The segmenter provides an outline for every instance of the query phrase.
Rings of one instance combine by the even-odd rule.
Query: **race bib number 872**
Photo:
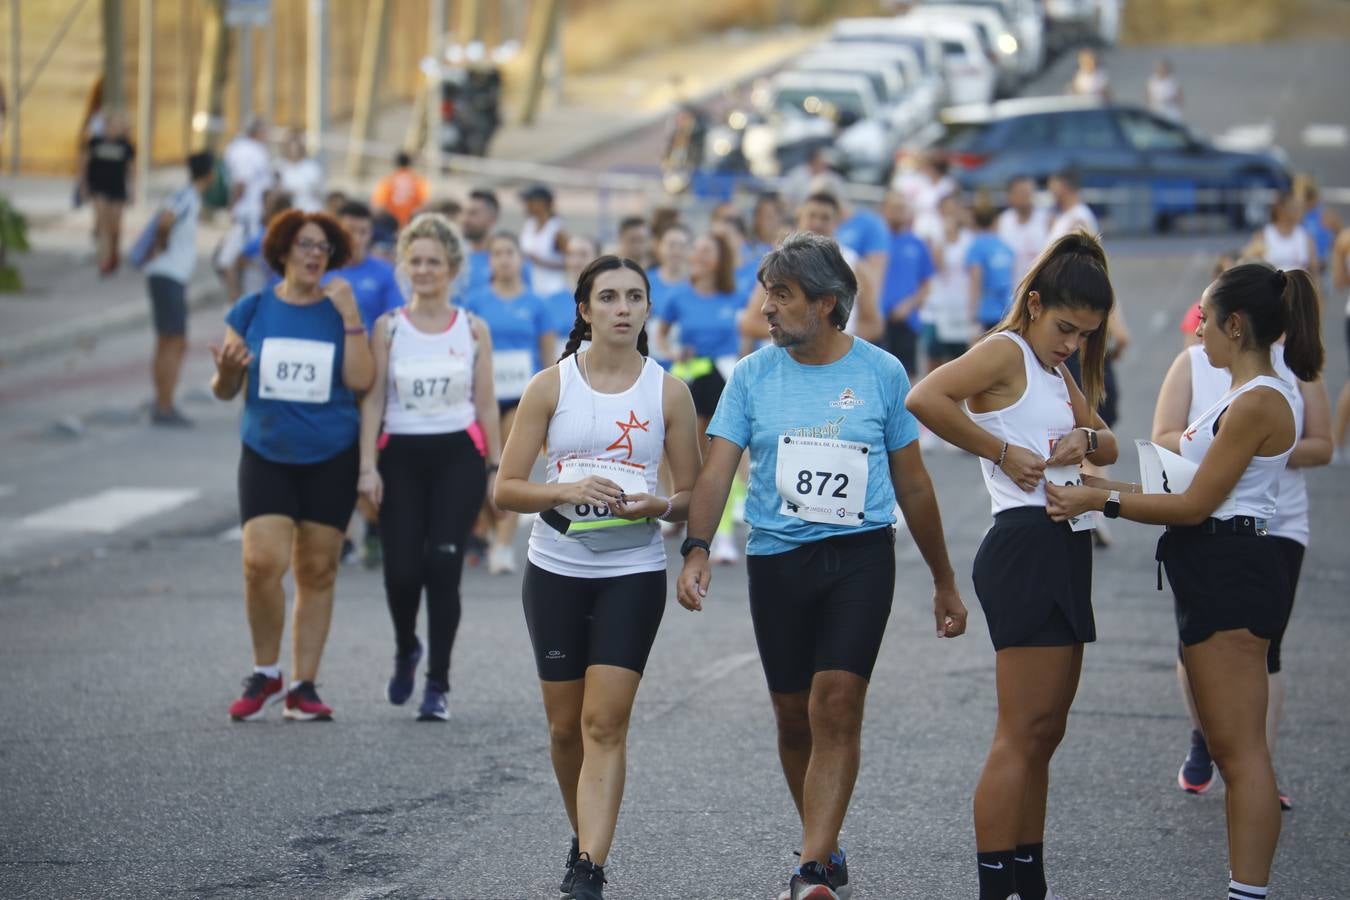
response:
[[[856,442],[782,435],[779,439],[776,478],[781,514],[817,523],[856,527],[863,524],[868,484],[868,445]]]

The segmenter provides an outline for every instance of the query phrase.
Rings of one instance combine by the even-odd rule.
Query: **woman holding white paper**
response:
[[[1182,457],[1199,465],[1191,484],[1181,493],[1137,494],[1137,486],[1092,480],[1091,486],[1048,488],[1050,515],[1061,520],[1093,510],[1146,523],[1168,525],[1156,553],[1172,586],[1184,662],[1202,731],[1226,784],[1231,896],[1264,898],[1280,827],[1280,806],[1265,732],[1268,691],[1266,664],[1269,644],[1287,622],[1291,591],[1279,547],[1267,532],[1276,513],[1280,477],[1298,444],[1295,388],[1280,377],[1271,360],[1271,347],[1284,335],[1283,361],[1300,381],[1316,380],[1323,364],[1317,289],[1305,270],[1278,271],[1263,264],[1243,264],[1227,270],[1208,287],[1201,301],[1201,343],[1211,365],[1231,371],[1231,388],[1185,428],[1178,441]],[[1212,515],[1227,500],[1234,514],[1221,520]]]
[[[662,617],[666,593],[666,556],[657,520],[684,521],[700,463],[694,406],[688,388],[647,356],[646,323],[651,314],[650,285],[641,267],[630,260],[604,255],[590,264],[578,279],[576,319],[560,362],[535,376],[526,389],[504,451],[494,499],[501,509],[539,514],[531,534],[522,597],[550,729],[552,761],[574,834],[562,892],[578,898],[598,898],[623,793],[627,724],[645,663]],[[663,452],[668,457],[675,494],[658,497],[658,469]],[[547,447],[546,482],[529,481],[533,461]],[[577,353],[582,340],[592,341],[587,350]]]
[[[1298,438],[1285,470],[1280,474],[1276,514],[1267,529],[1280,550],[1288,572],[1288,608],[1292,607],[1310,531],[1307,488],[1302,469],[1326,464],[1331,460],[1330,403],[1323,380],[1300,381],[1285,364],[1283,343],[1272,346],[1271,363],[1282,379],[1298,388],[1293,396]],[[1153,426],[1153,441],[1172,452],[1180,452],[1180,442],[1189,422],[1196,420],[1228,391],[1233,380],[1229,369],[1214,367],[1198,343],[1180,353],[1168,372],[1159,394]],[[1197,715],[1180,652],[1177,665],[1178,680],[1192,723],[1191,748],[1176,777],[1180,788],[1192,793],[1202,793],[1212,785],[1214,766]],[[1273,757],[1286,687],[1282,673],[1281,646],[1288,619],[1271,640],[1267,653],[1269,699],[1266,721],[1266,741]],[[1282,809],[1292,809],[1292,802],[1286,793],[1279,794]]]
[[[1046,511],[1046,482],[1077,482],[1082,461],[1109,466],[1117,457],[1116,439],[1096,412],[1103,390],[1107,319],[1115,303],[1105,255],[1096,239],[1074,232],[1057,240],[1042,254],[1017,288],[1014,306],[993,333],[957,359],[938,368],[912,389],[906,406],[937,435],[979,457],[995,520],[981,545],[974,564],[974,581],[997,654],[998,719],[994,740],[975,794],[974,810],[981,900],[1005,900],[1011,895],[1046,896],[1042,850],[1050,760],[1062,737],[1081,671],[1084,644],[1096,638],[1091,601],[1091,516],[1074,525],[1050,521]],[[1081,391],[1063,363],[1076,352],[1083,355],[1084,387]]]

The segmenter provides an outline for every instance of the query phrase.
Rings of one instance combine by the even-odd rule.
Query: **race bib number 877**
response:
[[[856,442],[782,435],[779,439],[776,478],[781,514],[817,523],[856,527],[863,524],[868,484],[868,445]]]

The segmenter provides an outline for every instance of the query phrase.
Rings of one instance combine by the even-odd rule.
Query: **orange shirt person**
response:
[[[427,180],[411,169],[411,157],[406,152],[400,151],[395,158],[396,169],[378,181],[372,195],[371,204],[376,208],[386,211],[397,219],[400,228],[406,226],[412,215],[426,203],[430,190]]]

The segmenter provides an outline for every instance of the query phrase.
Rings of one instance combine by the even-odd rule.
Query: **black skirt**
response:
[[[973,575],[975,590],[986,617],[995,650],[1018,646],[1063,646],[1096,641],[1096,632],[1091,600],[1092,548],[1090,532],[1073,532],[1068,523],[1056,523],[1049,518],[1044,507],[1020,507],[995,514],[994,525],[985,536],[974,560]]]
[[[1288,619],[1292,601],[1288,568],[1277,541],[1269,536],[1250,534],[1208,533],[1198,528],[1176,528],[1167,530],[1159,540],[1156,558],[1162,564],[1173,592],[1178,631],[1183,646],[1198,644],[1219,631],[1245,628],[1260,638],[1273,639],[1279,635]]]

